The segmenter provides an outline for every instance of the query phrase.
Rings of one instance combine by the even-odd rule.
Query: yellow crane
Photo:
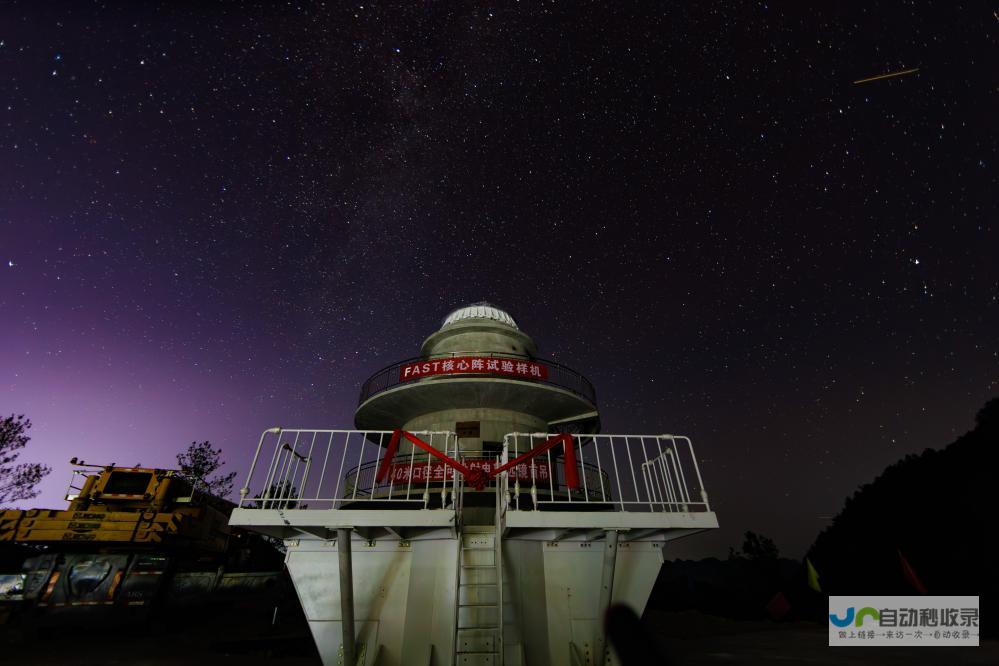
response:
[[[132,620],[144,618],[150,609],[162,603],[183,603],[218,590],[256,592],[275,587],[281,566],[281,555],[261,537],[227,526],[233,503],[200,491],[177,470],[109,465],[90,465],[73,458],[73,475],[66,498],[70,505],[64,510],[36,509],[0,511],[0,546],[30,550],[18,574],[0,575],[0,624],[5,613],[25,611],[34,619],[59,620],[104,619],[110,614]]]
[[[191,484],[175,470],[136,467],[88,466],[73,459],[74,477],[66,497],[70,504],[67,510],[32,509],[0,511],[0,542],[9,541],[26,544],[61,544],[84,542],[106,545],[115,544],[173,544],[208,552],[224,552],[229,534],[228,516],[234,506],[227,501],[194,491]]]

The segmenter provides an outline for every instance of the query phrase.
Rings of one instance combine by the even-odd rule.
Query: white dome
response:
[[[494,320],[519,330],[518,326],[512,317],[507,313],[487,303],[476,303],[456,310],[449,314],[443,322],[443,326],[467,319],[487,319]]]

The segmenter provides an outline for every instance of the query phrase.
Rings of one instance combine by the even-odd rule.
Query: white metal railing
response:
[[[416,508],[455,508],[455,500],[460,475],[449,474],[428,455],[414,447],[398,452],[388,465],[388,474],[380,481],[376,478],[393,431],[328,430],[271,428],[262,433],[246,482],[240,490],[239,508],[255,509],[340,509],[361,502],[396,502],[423,505]],[[453,457],[457,454],[457,438],[454,432],[422,431],[413,433],[435,448]]]
[[[676,435],[600,435],[574,435],[573,442],[578,488],[572,489],[566,485],[565,458],[562,447],[556,447],[503,473],[500,492],[505,493],[509,510],[550,509],[580,509],[579,504],[588,504],[590,510],[681,512],[710,512],[710,505],[690,439]],[[511,460],[543,443],[554,435],[547,433],[510,433],[504,439],[503,460]]]
[[[496,498],[494,544],[495,549],[494,558],[496,565],[497,611],[497,620],[498,624],[497,639],[498,663],[501,665],[505,664],[505,651],[506,647],[504,601],[504,576],[503,539],[506,529],[506,516],[508,508],[505,491],[508,472],[504,472],[496,480]],[[505,446],[497,461],[498,466],[505,465],[509,460]]]

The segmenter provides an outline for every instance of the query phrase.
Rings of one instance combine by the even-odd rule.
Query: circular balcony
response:
[[[559,427],[576,427],[586,431],[598,426],[595,389],[582,375],[553,361],[506,353],[457,351],[420,357],[394,363],[376,373],[363,384],[354,423],[360,430],[389,430],[400,427],[423,415],[449,409],[496,409],[527,414]]]
[[[394,363],[375,373],[362,385],[358,403],[362,404],[374,396],[405,384],[413,384],[429,381],[448,381],[454,379],[495,378],[544,384],[568,391],[586,400],[592,405],[596,405],[596,393],[592,384],[581,374],[554,361],[511,354],[504,354],[469,352],[453,352],[451,353],[412,358]],[[450,358],[458,359],[468,357],[504,360],[515,364],[519,362],[542,367],[541,376],[532,376],[526,373],[522,376],[487,369],[464,371],[459,374],[437,374],[425,377],[418,376],[404,377],[406,367],[423,362],[443,361]]]

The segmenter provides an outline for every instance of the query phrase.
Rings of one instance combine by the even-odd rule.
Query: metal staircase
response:
[[[503,664],[502,657],[503,613],[502,574],[495,526],[466,526],[462,529],[458,587],[455,662],[456,666],[499,666]]]

